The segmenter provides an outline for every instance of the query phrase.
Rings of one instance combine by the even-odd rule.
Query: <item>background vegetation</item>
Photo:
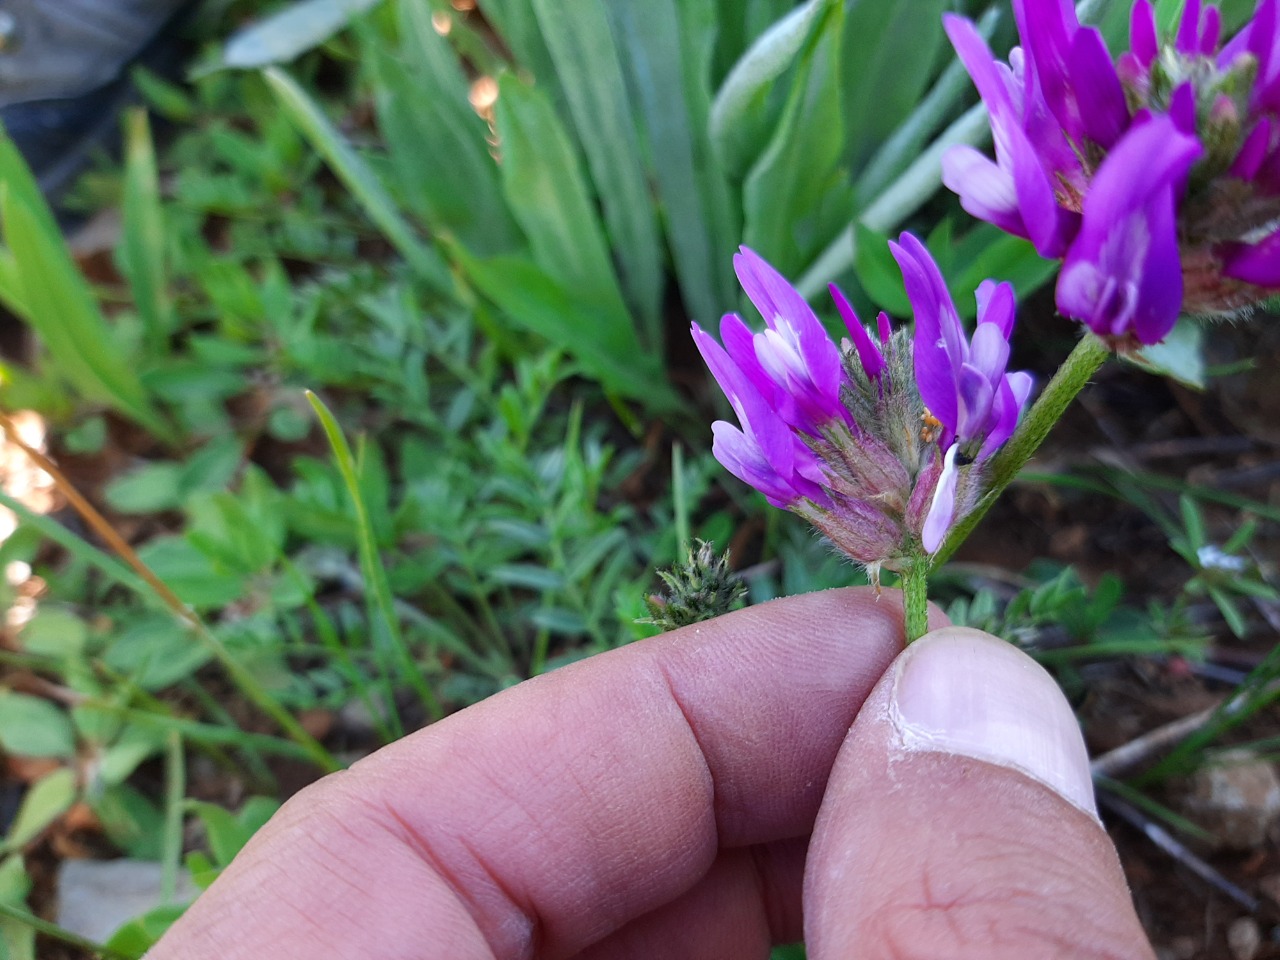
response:
[[[730,263],[739,242],[759,250],[819,302],[826,282],[840,281],[862,313],[909,314],[884,238],[907,226],[927,238],[965,310],[981,278],[1012,279],[1022,299],[1022,365],[1051,371],[1075,334],[1036,293],[1054,273],[1026,244],[966,218],[938,181],[942,148],[984,138],[987,122],[941,31],[940,13],[957,8],[978,19],[997,50],[1013,41],[1008,5],[965,0],[484,0],[209,4],[192,29],[203,44],[187,84],[137,74],[146,107],[124,117],[122,162],[101,161],[66,203],[88,221],[70,247],[11,144],[0,140],[0,301],[21,325],[0,388],[11,476],[0,499],[20,520],[0,549],[9,619],[0,650],[0,747],[8,759],[0,843],[0,956],[33,957],[53,885],[52,868],[67,855],[159,860],[170,894],[184,862],[204,885],[294,788],[410,730],[538,672],[646,635],[644,599],[695,536],[729,547],[752,600],[859,581],[856,572],[717,466],[707,453],[713,405],[686,329],[743,306]],[[1150,468],[1132,446],[1197,429],[1155,417],[1194,394],[1137,371],[1114,370],[1103,384],[1142,395],[1115,405],[1103,395],[938,583],[954,617],[998,632],[1036,652],[1084,704],[1104,670],[1210,661],[1217,642],[1237,636],[1260,665],[1200,741],[1141,782],[1111,788],[1166,820],[1159,786],[1272,701],[1275,500]],[[1247,385],[1253,356],[1276,346],[1222,333],[1205,363],[1195,336],[1174,363],[1188,381]],[[1063,550],[1054,540],[1079,519],[1129,524],[1130,548]],[[108,948],[136,958],[182,908],[168,905],[122,929]],[[51,476],[20,489],[23,429],[46,422]],[[1275,450],[1264,417],[1249,414],[1227,454]],[[1081,4],[1118,41],[1127,29],[1127,2]],[[1075,456],[1104,442],[1130,458]],[[1226,2],[1226,20],[1238,25],[1253,4]]]

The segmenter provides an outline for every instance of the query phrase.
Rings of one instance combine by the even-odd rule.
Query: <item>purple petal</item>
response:
[[[995,382],[1003,375],[1007,366],[1010,349],[1006,337],[996,324],[989,323],[979,323],[975,329],[970,346],[967,364],[979,372],[990,382]]]
[[[870,379],[877,380],[886,366],[881,352],[859,320],[854,310],[838,287],[834,283],[829,285],[829,290],[839,312],[847,327],[863,368]]]
[[[890,320],[886,312],[880,311],[877,317],[877,329],[879,341],[882,348],[888,347],[892,334],[892,328]]]
[[[1084,135],[1106,150],[1112,147],[1129,124],[1129,112],[1123,88],[1109,52],[1099,31],[1093,28],[1083,28],[1075,34],[1070,51],[1071,81],[1081,118]]]
[[[986,433],[996,390],[991,378],[984,372],[965,362],[958,372],[957,387],[959,402],[959,414],[956,432],[957,443],[967,443],[980,438]]]
[[[1270,119],[1262,116],[1249,133],[1241,147],[1228,172],[1232,176],[1248,181],[1256,177],[1270,148],[1272,128]]]
[[[1196,132],[1197,122],[1196,99],[1194,86],[1189,80],[1176,88],[1170,98],[1168,114],[1172,119],[1177,129],[1188,136],[1194,136]]]
[[[1012,284],[1008,282],[998,284],[990,280],[984,280],[977,289],[976,296],[978,307],[977,317],[980,324],[994,324],[1006,340],[1011,336],[1015,318],[1016,297]]]
[[[976,218],[991,223],[1006,232],[1027,239],[1031,239],[1018,207],[1017,192],[1012,175],[970,145],[954,145],[946,150],[942,158],[942,180],[947,187],[959,196],[963,209]]]
[[[1178,32],[1175,41],[1175,46],[1178,51],[1185,54],[1196,54],[1199,49],[1199,33],[1201,9],[1200,0],[1186,0]]]
[[[1132,9],[1130,21],[1130,43],[1131,53],[1144,68],[1149,66],[1159,53],[1159,43],[1154,12],[1150,0],[1137,0]]]
[[[963,349],[949,351],[947,343],[954,340],[960,322],[940,273],[924,245],[910,233],[902,233],[899,243],[890,242],[890,248],[901,269],[907,294],[912,305],[915,322],[914,345],[914,363],[917,382],[923,401],[933,415],[951,430],[955,429],[958,413],[953,365],[963,361]]]
[[[1032,386],[1032,377],[1024,372],[1016,372],[1007,375],[1002,380],[993,403],[992,416],[993,427],[982,447],[977,459],[984,460],[997,450],[1012,436],[1028,400]]]
[[[1240,244],[1229,247],[1223,256],[1224,264],[1223,272],[1226,276],[1262,287],[1280,287],[1280,231],[1276,231],[1256,244]]]
[[[1076,139],[1083,133],[1079,108],[1071,89],[1069,55],[1073,38],[1079,27],[1073,4],[1068,0],[1014,0],[1013,7],[1023,46],[1045,101],[1069,137]]]
[[[1199,51],[1202,55],[1208,56],[1213,54],[1221,40],[1222,22],[1221,13],[1217,6],[1211,5],[1205,8],[1201,23],[1201,31]]]
[[[743,245],[734,257],[735,271],[744,290],[771,328],[779,317],[787,318],[805,333],[815,327],[822,329],[820,322],[807,302],[787,281],[783,276],[758,254]]]
[[[764,370],[757,359],[753,332],[737,314],[727,314],[722,317],[720,328],[720,338],[725,352],[744,378],[766,399],[770,406],[777,407],[782,400],[781,390]],[[703,342],[700,336],[714,344],[714,339],[698,328],[693,335],[701,351]],[[723,389],[724,385],[704,350],[703,355]]]
[[[932,503],[924,522],[921,534],[922,545],[927,553],[936,553],[941,547],[953,520],[956,502],[956,489],[958,477],[958,470],[955,463],[958,445],[952,445],[947,451],[944,461],[942,473],[936,486]]]

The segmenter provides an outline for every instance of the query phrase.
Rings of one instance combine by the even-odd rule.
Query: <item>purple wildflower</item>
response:
[[[1071,0],[1013,0],[1022,46],[1011,51],[1007,65],[997,62],[970,22],[948,15],[945,29],[987,106],[995,145],[994,162],[969,147],[954,147],[944,158],[944,181],[972,214],[1031,241],[1043,256],[1065,258],[1057,293],[1058,307],[1118,346],[1156,343],[1169,333],[1179,314],[1225,315],[1263,299],[1280,284],[1280,55],[1280,0],[1261,0],[1251,22],[1221,49],[1222,18],[1216,7],[1188,0],[1173,37],[1159,37],[1151,0],[1137,0],[1131,12],[1130,49],[1113,62],[1097,30],[1078,24]]]
[[[765,319],[766,330],[754,334],[736,314],[723,317],[720,344],[694,323],[694,340],[736,414],[740,426],[715,422],[713,453],[731,473],[764,493],[771,504],[803,515],[846,554],[877,572],[882,565],[894,570],[921,551],[936,552],[956,515],[973,503],[981,488],[981,463],[1011,435],[1031,388],[1027,374],[1005,372],[1015,302],[1011,286],[987,281],[978,289],[979,322],[972,340],[967,338],[936,265],[917,238],[904,233],[894,251],[902,267],[917,320],[915,343],[903,332],[893,333],[887,315],[879,314],[875,336],[865,330],[845,296],[833,286],[830,293],[851,335],[842,349],[832,342],[808,304],[762,258],[746,248],[734,259],[740,281]]]
[[[1015,299],[1011,284],[986,281],[977,290],[978,317],[972,340],[968,338],[940,272],[923,243],[907,232],[890,248],[900,266],[915,318],[914,365],[916,380],[926,411],[940,423],[939,448],[946,453],[940,480],[922,531],[922,545],[931,554],[940,547],[957,509],[957,484],[961,465],[980,465],[1011,436],[1031,391],[1031,377],[1024,372],[1008,373],[1009,339],[1013,327]]]

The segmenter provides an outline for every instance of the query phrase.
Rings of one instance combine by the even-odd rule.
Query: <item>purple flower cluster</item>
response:
[[[1064,259],[1057,290],[1058,308],[1117,345],[1160,342],[1182,313],[1216,315],[1234,312],[1266,298],[1280,283],[1280,0],[1261,0],[1252,21],[1230,42],[1220,47],[1222,24],[1218,8],[1187,0],[1176,35],[1161,41],[1150,0],[1137,0],[1132,11],[1130,49],[1113,62],[1097,29],[1079,25],[1071,0],[1013,0],[1022,46],[1011,51],[1007,63],[997,62],[971,22],[952,14],[944,19],[947,32],[989,110],[995,160],[969,147],[955,146],[943,159],[944,180],[969,212],[1033,243],[1042,256]]]
[[[893,330],[882,312],[874,336],[865,329],[840,291],[832,285],[832,296],[850,334],[842,348],[834,343],[807,302],[762,258],[744,247],[734,260],[739,281],[765,320],[765,330],[754,333],[737,314],[726,315],[721,322],[721,343],[693,323],[694,340],[738,418],[738,427],[722,421],[713,424],[713,454],[731,473],[762,492],[772,505],[802,514],[849,556],[877,571],[883,566],[895,571],[921,552],[936,552],[956,518],[964,515],[982,493],[983,464],[1011,435],[1028,398],[1032,382],[1026,373],[1008,373],[1009,337],[1015,320],[1012,287],[985,281],[978,290],[979,318],[972,339],[967,337],[942,276],[922,243],[906,232],[891,248],[901,267],[916,321],[914,339]]]

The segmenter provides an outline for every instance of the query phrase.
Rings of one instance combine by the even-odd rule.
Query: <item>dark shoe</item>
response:
[[[30,165],[43,191],[52,199],[61,194],[84,167],[94,151],[112,145],[118,133],[117,115],[134,97],[127,70],[136,63],[170,74],[180,66],[183,56],[172,41],[190,0],[0,0],[0,121]]]

